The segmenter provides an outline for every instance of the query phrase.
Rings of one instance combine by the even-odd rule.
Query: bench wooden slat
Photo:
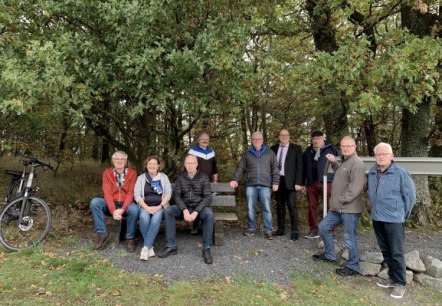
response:
[[[235,190],[230,187],[229,183],[211,183],[211,188],[212,192],[225,193],[229,193],[234,194],[235,192]]]
[[[237,221],[238,219],[237,215],[234,213],[227,213],[215,212],[214,214],[216,222],[217,221]]]
[[[213,196],[212,197],[212,201],[210,206],[213,207],[232,207],[236,206],[236,200],[234,195],[215,195]]]

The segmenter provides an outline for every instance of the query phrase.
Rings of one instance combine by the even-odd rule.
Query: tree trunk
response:
[[[364,132],[366,140],[367,150],[367,154],[370,155],[374,155],[374,148],[376,144],[376,131],[372,115],[369,115],[364,121]]]
[[[320,0],[306,0],[306,8],[311,19],[311,29],[316,49],[322,51],[329,53],[336,51],[339,47],[336,41],[336,34],[335,27],[332,23],[332,12],[328,5],[328,1]],[[326,109],[331,109],[326,113],[322,114],[323,119],[328,140],[335,144],[339,143],[341,137],[348,134],[348,126],[346,101],[342,101],[342,97],[334,85],[329,85],[324,89],[323,96],[323,103]]]
[[[401,140],[402,156],[424,157],[428,156],[428,139],[430,128],[430,100],[426,97],[418,106],[417,112],[413,115],[409,110],[404,109],[402,115],[402,127]],[[433,20],[428,11],[428,6],[422,1],[416,0],[413,6],[402,5],[401,14],[402,26],[408,29],[410,33],[420,37],[430,35]],[[432,203],[430,195],[427,176],[414,177],[417,193],[417,202],[412,217],[411,221],[417,225],[428,225],[431,218],[431,205]]]

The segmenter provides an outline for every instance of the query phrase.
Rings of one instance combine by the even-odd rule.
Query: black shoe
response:
[[[346,267],[336,269],[336,273],[341,276],[354,276],[359,274],[360,273],[356,271],[346,266]]]
[[[203,250],[202,252],[202,256],[204,260],[205,263],[207,264],[211,264],[213,263],[213,259],[212,258],[210,249],[208,250]]]
[[[314,261],[324,261],[330,263],[335,263],[335,260],[333,260],[326,258],[324,253],[320,253],[322,254],[314,254],[312,257]]]
[[[273,240],[273,237],[271,232],[267,233],[265,233],[264,236],[265,239],[269,240]]]
[[[299,239],[299,235],[295,233],[291,234],[291,240],[294,241],[298,240]]]
[[[281,230],[277,229],[279,230],[274,231],[273,234],[275,236],[284,236],[285,234],[285,232]]]
[[[175,248],[170,247],[166,247],[163,251],[162,253],[158,254],[159,259],[160,258],[163,258],[168,257],[168,256],[177,254],[177,250],[176,246]]]
[[[244,236],[248,236],[249,237],[254,236],[255,232],[254,234],[254,231],[249,230],[245,230],[243,233]]]

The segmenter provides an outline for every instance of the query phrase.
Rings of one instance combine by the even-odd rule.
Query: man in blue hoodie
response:
[[[272,216],[270,204],[272,189],[275,193],[279,187],[279,173],[278,162],[275,153],[263,144],[263,135],[259,132],[252,133],[252,145],[242,157],[239,164],[236,169],[230,184],[231,188],[236,188],[241,175],[245,172],[247,177],[246,182],[246,193],[248,209],[247,217],[248,223],[248,228],[243,234],[247,236],[253,236],[256,230],[256,206],[259,197],[263,213],[264,238],[271,240],[273,239],[272,232]]]
[[[394,155],[390,144],[381,142],[374,149],[376,164],[371,167],[368,176],[368,191],[371,207],[371,215],[374,229],[377,240],[385,261],[387,263],[389,279],[377,282],[377,285],[384,288],[392,288],[390,296],[397,299],[402,298],[405,293],[406,277],[406,268],[404,256],[404,243],[405,229],[404,222],[410,215],[416,200],[416,191],[414,183],[409,172],[397,165],[393,159]]]

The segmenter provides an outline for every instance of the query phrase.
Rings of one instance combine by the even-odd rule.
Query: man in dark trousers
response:
[[[298,219],[298,211],[296,201],[296,192],[302,191],[303,179],[302,148],[296,144],[290,143],[290,132],[286,129],[281,129],[279,133],[279,143],[270,148],[276,153],[279,168],[280,180],[279,189],[275,193],[277,205],[277,229],[274,233],[275,236],[280,236],[285,235],[285,227],[286,205],[289,213],[291,229],[291,240],[295,241],[299,238]]]
[[[307,193],[308,207],[308,217],[310,232],[304,237],[308,239],[315,239],[319,238],[318,219],[317,212],[323,192],[323,184],[327,183],[327,207],[329,207],[332,185],[334,174],[329,172],[327,175],[327,182],[323,182],[323,176],[327,160],[326,155],[331,153],[335,156],[339,156],[337,148],[325,140],[324,132],[320,131],[314,131],[311,135],[311,144],[305,151],[303,155],[304,169],[303,173],[305,185],[302,189]]]

